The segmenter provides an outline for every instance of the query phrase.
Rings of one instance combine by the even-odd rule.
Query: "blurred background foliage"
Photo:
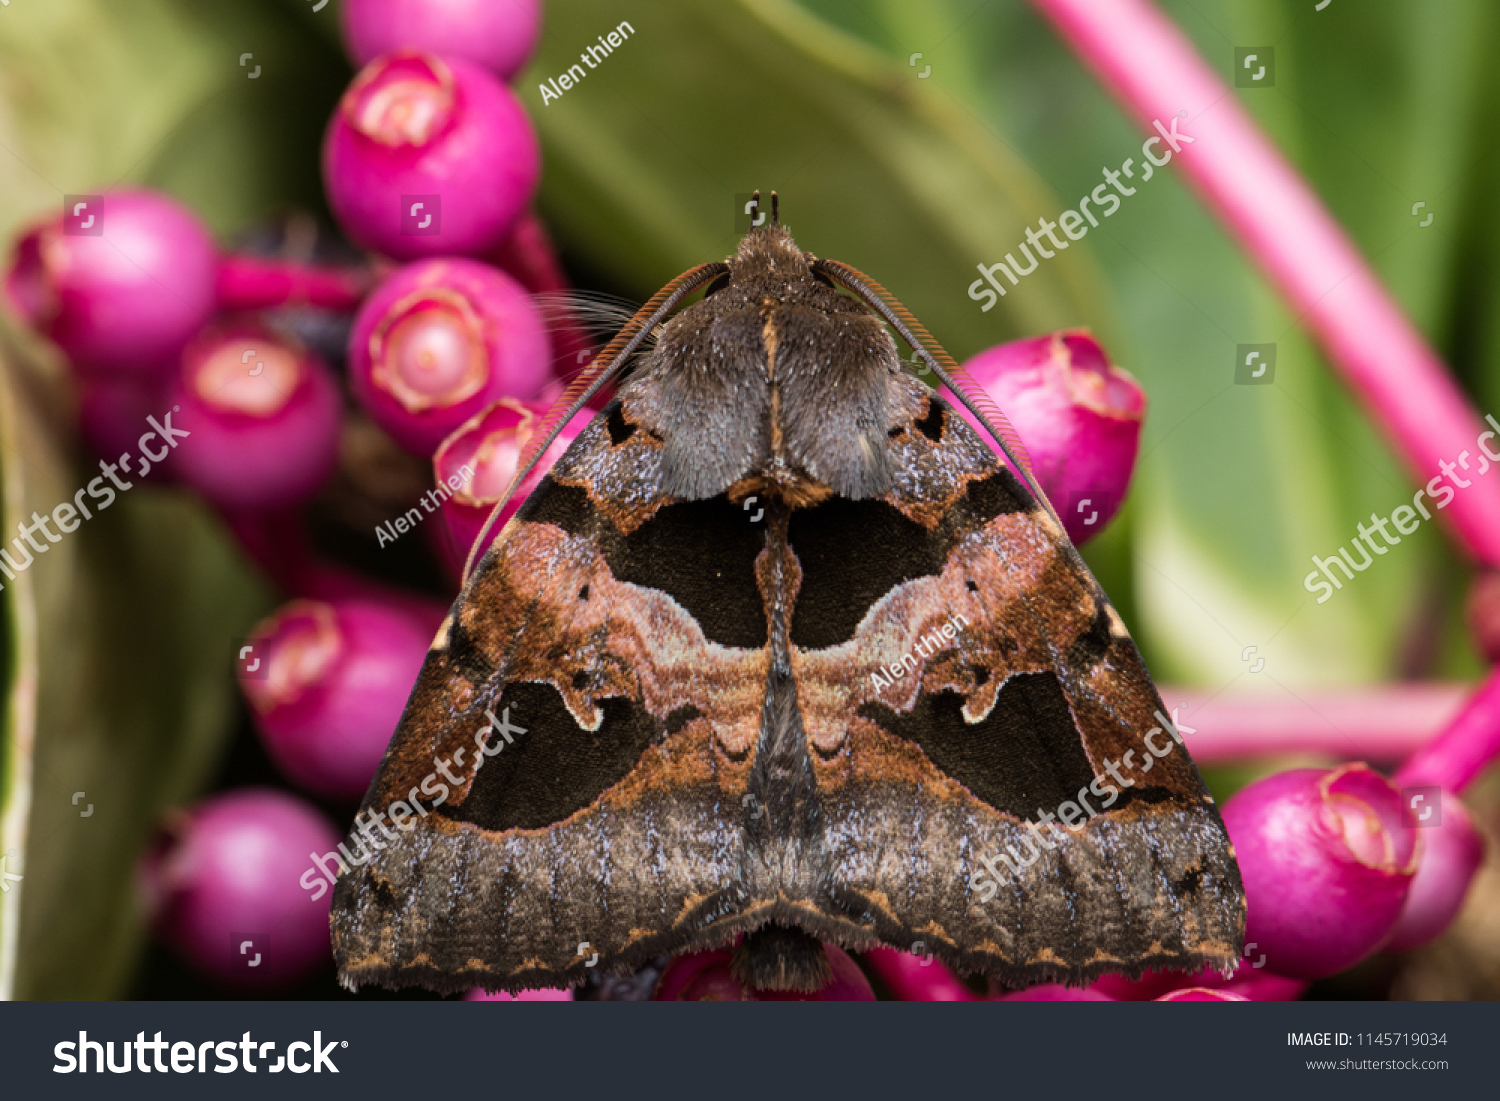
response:
[[[1040,217],[1055,218],[1140,147],[1141,136],[1030,7],[1018,0],[658,0],[648,5],[592,0],[548,0],[542,48],[516,86],[540,133],[546,161],[539,205],[578,287],[644,300],[678,271],[733,250],[735,195],[773,188],[802,247],[859,266],[893,291],[960,360],[1001,341],[1065,326],[1087,326],[1144,385],[1151,400],[1130,506],[1085,554],[1121,608],[1159,679],[1220,689],[1295,692],[1308,685],[1478,674],[1459,619],[1466,574],[1443,535],[1429,525],[1322,607],[1301,587],[1311,554],[1330,555],[1372,511],[1384,514],[1412,494],[1408,478],[1291,314],[1171,169],[1158,173],[1103,226],[1040,268],[987,314],[965,294],[977,264],[998,261]],[[23,913],[0,908],[0,926],[21,920],[18,996],[97,997],[121,993],[139,946],[127,871],[151,821],[221,769],[235,720],[230,644],[266,605],[268,594],[199,505],[147,487],[4,592],[7,723],[0,765],[0,852],[12,844],[31,804]],[[315,13],[309,0],[16,0],[0,17],[0,234],[55,209],[63,195],[144,183],[186,199],[225,242],[273,213],[305,208],[326,219],[317,157],[321,132],[351,74],[338,45],[335,4]],[[1500,12],[1485,0],[1339,2],[1319,13],[1305,0],[1165,0],[1162,6],[1229,80],[1235,45],[1275,46],[1276,86],[1235,92],[1310,183],[1485,411],[1500,408],[1497,218],[1491,196],[1500,74],[1488,60]],[[86,481],[56,361],[6,324],[3,471],[7,525]],[[636,33],[579,86],[545,107],[536,86],[623,19]],[[1233,386],[1235,344],[1277,343],[1275,385]],[[67,801],[80,788],[101,809],[81,825]],[[1267,673],[1247,678],[1241,653],[1254,644]],[[35,704],[35,768],[26,765],[30,700]],[[1420,200],[1435,219],[1424,229],[1410,211]]]

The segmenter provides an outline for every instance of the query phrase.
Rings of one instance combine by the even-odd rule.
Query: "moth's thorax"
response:
[[[662,437],[665,481],[672,495],[696,500],[737,488],[783,496],[793,507],[807,507],[835,493],[858,499],[883,494],[890,488],[886,436],[910,404],[896,383],[902,372],[894,343],[875,313],[820,278],[784,228],[773,226],[751,231],[729,262],[728,278],[666,324],[642,372],[624,391],[626,416]]]

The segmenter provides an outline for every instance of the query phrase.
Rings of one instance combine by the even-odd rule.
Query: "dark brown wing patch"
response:
[[[1016,480],[1005,470],[950,486],[941,514],[895,499],[852,500],[835,496],[814,507],[797,509],[791,516],[787,537],[800,565],[802,580],[792,617],[791,641],[802,649],[821,649],[847,641],[876,602],[904,582],[941,573],[956,543],[998,516],[1030,509]],[[942,409],[935,396],[929,408]],[[896,470],[898,484],[904,471]]]
[[[1055,675],[1047,671],[1012,675],[997,695],[995,705],[979,723],[969,723],[962,714],[966,696],[951,690],[920,693],[909,711],[897,712],[877,702],[861,705],[857,715],[919,747],[936,768],[965,786],[977,799],[998,811],[1024,820],[1070,799],[1094,779],[1093,769],[1079,737],[1058,740],[1054,732],[1074,728],[1066,697]]]

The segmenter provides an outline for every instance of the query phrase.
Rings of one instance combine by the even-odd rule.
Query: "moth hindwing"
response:
[[[1225,829],[1120,619],[1050,513],[943,398],[904,370],[871,290],[841,265],[819,266],[778,223],[751,230],[706,297],[661,322],[655,346],[481,558],[434,644],[364,806],[334,897],[334,948],[344,981],[451,991],[578,984],[592,967],[624,974],[661,955],[737,942],[736,973],[759,986],[809,988],[822,979],[811,937],[853,949],[916,944],[961,972],[986,972],[1007,985],[1236,961],[1244,927],[1243,889]]]

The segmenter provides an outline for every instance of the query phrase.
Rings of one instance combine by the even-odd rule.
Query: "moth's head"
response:
[[[764,225],[754,227],[742,239],[734,256],[727,259],[729,272],[718,279],[710,289],[710,295],[729,288],[736,292],[729,298],[756,301],[767,293],[804,292],[822,298],[822,287],[832,294],[832,285],[826,278],[813,272],[814,256],[799,249],[788,229],[779,222],[779,206],[776,194],[771,192],[771,216]]]
[[[778,223],[769,223],[764,226],[752,228],[741,241],[735,255],[728,260],[732,283],[739,283],[770,277],[810,277],[810,260],[797,246],[788,229]]]

